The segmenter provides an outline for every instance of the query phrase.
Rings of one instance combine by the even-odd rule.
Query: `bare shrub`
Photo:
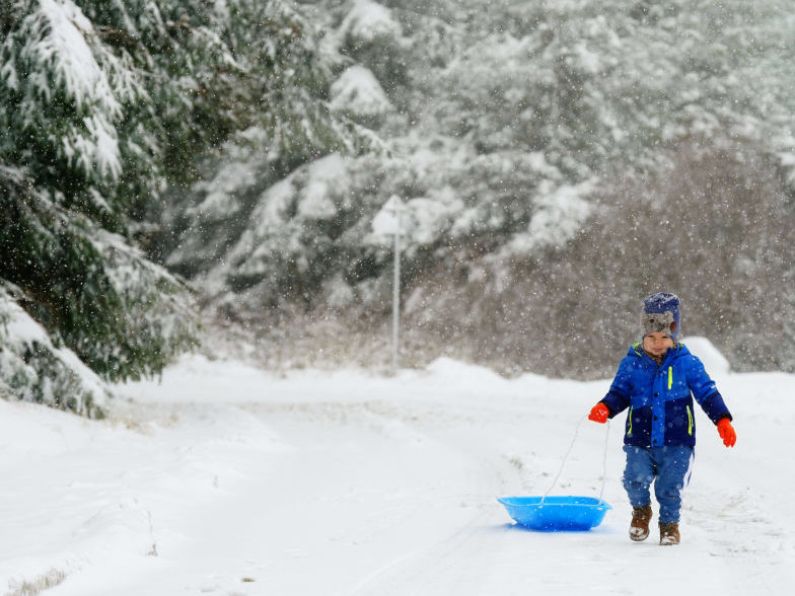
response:
[[[503,370],[527,369],[550,374],[587,378],[609,374],[628,343],[639,336],[639,305],[644,296],[659,289],[677,292],[683,300],[683,333],[708,336],[725,352],[736,369],[795,370],[795,267],[792,248],[795,244],[795,212],[782,189],[774,164],[752,147],[742,146],[733,150],[700,151],[696,145],[681,145],[671,151],[671,164],[665,172],[649,180],[635,178],[616,182],[601,195],[596,212],[586,229],[563,250],[513,263],[506,270],[490,267],[480,280],[453,291],[443,287],[425,326],[443,345],[456,344],[455,352]],[[438,279],[444,272],[436,270],[428,277]],[[458,270],[472,269],[467,263],[458,263]]]
[[[53,568],[47,572],[31,580],[18,582],[12,580],[9,584],[10,591],[8,592],[8,596],[35,596],[43,592],[59,585],[66,579],[66,575],[63,571]]]

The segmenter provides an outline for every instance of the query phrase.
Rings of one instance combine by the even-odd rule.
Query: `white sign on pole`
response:
[[[392,336],[392,372],[397,372],[399,365],[399,335],[400,313],[399,303],[400,289],[400,238],[402,231],[402,225],[401,218],[405,205],[398,196],[393,195],[384,205],[374,219],[372,224],[374,235],[394,235],[394,267],[393,290],[393,313]]]
[[[399,215],[405,206],[398,196],[393,195],[383,206],[373,219],[372,226],[373,234],[377,236],[386,236],[395,235],[398,233],[400,225],[398,221]]]

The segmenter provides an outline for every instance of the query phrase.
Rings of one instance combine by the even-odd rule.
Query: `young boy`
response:
[[[713,381],[707,374],[701,361],[678,342],[680,331],[679,297],[669,293],[655,293],[644,300],[642,318],[642,341],[634,344],[621,362],[609,392],[590,412],[589,419],[601,424],[629,407],[624,441],[627,458],[623,480],[633,511],[629,534],[632,541],[644,541],[648,536],[652,513],[649,489],[653,480],[659,507],[660,545],[678,544],[680,540],[678,524],[680,518],[681,492],[686,482],[695,446],[695,420],[693,412],[693,396],[716,426],[726,447],[733,447],[737,436],[731,424],[732,417]]]

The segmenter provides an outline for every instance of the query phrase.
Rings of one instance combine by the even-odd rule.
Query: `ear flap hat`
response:
[[[653,332],[661,332],[669,336],[676,343],[680,335],[680,299],[673,293],[659,292],[646,297],[643,302],[643,311],[641,319],[643,337]]]

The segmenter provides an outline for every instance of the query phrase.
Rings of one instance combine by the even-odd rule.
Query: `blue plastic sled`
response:
[[[520,525],[533,530],[549,532],[570,531],[587,531],[601,524],[607,511],[612,508],[607,502],[593,497],[577,496],[533,496],[517,497],[501,497],[497,500],[506,508],[509,515]]]

